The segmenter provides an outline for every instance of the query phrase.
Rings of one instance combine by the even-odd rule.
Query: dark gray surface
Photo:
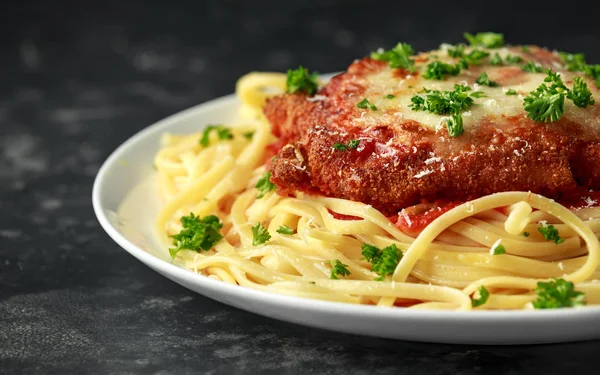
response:
[[[147,268],[117,246],[100,228],[91,210],[91,183],[101,163],[126,138],[153,122],[189,106],[232,92],[236,78],[250,70],[283,70],[301,64],[321,72],[342,70],[350,61],[378,47],[406,40],[418,50],[433,48],[441,41],[460,42],[462,31],[501,30],[512,43],[536,43],[555,49],[585,52],[594,62],[600,62],[599,38],[594,8],[545,5],[529,10],[518,4],[483,2],[442,7],[427,1],[414,4],[354,2],[275,2],[156,2],[122,1],[90,2],[37,2],[3,5],[0,14],[2,53],[0,71],[0,373],[233,373],[416,374],[523,373],[563,374],[592,372],[600,342],[518,347],[478,347],[420,344],[345,335],[278,322],[228,307],[188,291]]]

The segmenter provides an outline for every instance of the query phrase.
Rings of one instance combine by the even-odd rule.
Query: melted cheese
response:
[[[531,73],[523,71],[519,65],[509,65],[495,66],[489,64],[489,58],[485,59],[483,65],[471,65],[468,70],[462,70],[458,76],[447,76],[445,80],[427,80],[422,77],[427,65],[436,59],[445,63],[456,64],[459,59],[449,57],[447,50],[450,45],[442,45],[440,49],[419,55],[428,57],[427,61],[415,65],[418,74],[405,77],[395,77],[395,70],[387,67],[363,78],[361,83],[366,89],[364,96],[377,107],[376,111],[365,109],[357,123],[365,127],[385,125],[393,126],[400,119],[414,120],[422,126],[436,132],[445,127],[448,116],[434,114],[424,111],[415,111],[410,108],[412,96],[423,93],[423,87],[430,90],[453,91],[455,84],[467,85],[473,91],[482,91],[486,96],[474,99],[474,104],[462,114],[465,132],[474,131],[483,118],[495,118],[527,115],[523,107],[523,98],[543,83],[546,73]],[[571,100],[565,100],[565,117],[587,127],[593,128],[594,132],[600,132],[600,117],[592,114],[590,107],[584,108],[576,107]],[[492,54],[497,53],[504,59],[507,55],[520,56],[525,62],[532,61],[532,56],[522,52],[517,48],[501,48],[488,51]],[[570,87],[576,74],[557,67],[554,63],[553,71],[559,71],[566,86]],[[500,83],[497,87],[479,85],[475,82],[482,72],[486,72],[490,80]],[[587,82],[594,97],[600,100],[600,92],[596,86]],[[518,95],[505,95],[509,89],[515,90]],[[391,99],[384,98],[390,94],[396,95]],[[357,103],[364,98],[359,96]],[[471,52],[468,47],[465,52]],[[502,122],[497,122],[500,127]]]

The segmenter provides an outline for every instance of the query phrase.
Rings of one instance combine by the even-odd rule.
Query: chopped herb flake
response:
[[[270,181],[271,173],[267,171],[261,177],[257,182],[255,185],[255,187],[258,191],[257,199],[261,199],[263,197],[269,192],[273,190],[276,190],[276,185]]]
[[[337,260],[330,262],[332,266],[330,278],[333,279],[339,279],[340,276],[347,276],[351,274],[351,272],[347,269],[348,265],[344,264],[339,260],[335,259]]]
[[[253,240],[252,243],[253,246],[257,246],[263,244],[269,240],[270,240],[271,236],[268,232],[266,228],[264,227],[259,223],[256,224],[256,225],[252,227]]]
[[[555,278],[548,282],[538,282],[537,287],[535,291],[537,295],[537,299],[532,302],[535,309],[545,309],[571,307],[584,306],[585,304],[585,297],[584,293],[574,290],[574,285],[572,282],[559,278]]]
[[[187,216],[182,216],[180,220],[182,227],[181,231],[177,234],[172,236],[175,247],[168,250],[172,258],[175,258],[178,252],[185,249],[192,250],[198,252],[202,250],[210,250],[217,242],[223,238],[220,231],[223,225],[217,216],[211,215],[205,217],[201,219],[192,213]]]
[[[565,240],[559,236],[559,233],[557,229],[552,225],[540,224],[539,228],[538,226],[538,231],[543,235],[545,239],[549,241],[554,241],[556,245],[557,244],[563,243]]]
[[[377,109],[377,108],[374,104],[370,103],[368,99],[364,98],[363,100],[358,103],[357,104],[356,106],[361,109],[365,109],[368,108],[373,111],[376,111]]]
[[[317,73],[310,74],[308,70],[301,66],[297,68],[299,69],[288,70],[287,74],[286,87],[286,92],[291,93],[301,92],[305,93],[309,95],[313,95],[317,92],[318,88],[318,77]]]
[[[208,147],[210,143],[210,132],[216,132],[220,140],[232,139],[233,135],[229,129],[223,125],[208,125],[204,130],[200,139],[199,142],[203,147]]]
[[[294,231],[294,230],[286,225],[282,225],[284,226],[280,226],[276,231],[278,233],[288,235],[293,235]]]
[[[477,307],[483,305],[487,302],[490,293],[489,292],[484,286],[479,286],[478,291],[479,297],[477,298],[472,297],[472,307]]]

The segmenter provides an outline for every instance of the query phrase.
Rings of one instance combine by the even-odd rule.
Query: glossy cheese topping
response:
[[[392,126],[400,120],[414,120],[424,127],[436,132],[444,128],[449,117],[411,108],[411,98],[415,95],[425,95],[424,89],[444,91],[453,91],[455,84],[469,86],[471,92],[479,91],[485,95],[480,98],[474,98],[474,104],[462,113],[464,132],[473,132],[485,117],[492,120],[504,117],[527,116],[523,106],[523,98],[543,83],[546,74],[545,70],[551,68],[553,72],[558,72],[567,87],[572,87],[574,77],[579,76],[584,77],[583,73],[569,72],[563,65],[558,56],[535,46],[530,52],[524,52],[521,47],[506,47],[494,49],[476,48],[490,53],[489,57],[482,60],[481,65],[469,64],[469,69],[462,69],[458,75],[446,75],[444,80],[425,79],[423,76],[429,63],[436,61],[456,65],[460,59],[449,56],[448,51],[452,46],[443,44],[439,49],[413,56],[416,62],[414,74],[404,70],[403,74],[398,74],[399,69],[393,69],[388,66],[362,77],[357,77],[357,82],[366,89],[362,95],[356,98],[356,104],[365,98],[371,103],[376,106],[377,110],[363,109],[360,118],[356,119],[355,124],[364,127],[387,125]],[[600,132],[600,115],[589,106],[585,108],[576,107],[571,100],[565,100],[563,118],[571,120],[587,128],[596,134]],[[504,60],[509,56],[521,58],[523,62],[519,64],[512,64],[505,62],[501,65],[490,65],[490,60],[496,53]],[[488,75],[489,80],[497,83],[496,87],[477,84],[476,80],[484,72]],[[600,91],[592,80],[584,78],[594,98],[600,98]],[[543,72],[525,72],[522,67],[530,61],[543,69]],[[467,47],[464,53],[469,54],[474,48]],[[509,90],[517,91],[515,95],[506,95]],[[501,126],[502,121],[494,121]],[[544,51],[544,55],[535,52]],[[395,97],[387,98],[391,94]]]

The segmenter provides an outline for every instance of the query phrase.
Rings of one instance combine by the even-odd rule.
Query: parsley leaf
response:
[[[557,244],[563,243],[565,240],[559,236],[559,233],[557,229],[552,225],[539,224],[541,225],[538,227],[538,231],[543,235],[545,239],[549,241],[554,241],[556,245]]]
[[[519,64],[523,62],[523,59],[519,56],[515,56],[509,55],[505,57],[505,61],[510,64]]]
[[[465,60],[470,64],[478,65],[482,63],[482,60],[488,57],[489,57],[490,53],[476,49],[464,56]],[[465,69],[468,68],[467,66]]]
[[[480,286],[478,289],[479,294],[479,298],[472,298],[472,307],[477,307],[482,305],[486,303],[489,297],[489,292],[484,286]]]
[[[548,76],[544,80],[544,82],[535,90],[531,92],[528,96],[524,98],[524,108],[528,113],[528,117],[536,121],[543,122],[554,122],[561,118],[564,113],[564,104],[565,94],[569,91],[564,85],[560,77],[557,73],[552,73],[549,68],[547,71]],[[550,86],[546,85],[550,82]]]
[[[592,94],[587,85],[581,77],[575,77],[574,80],[573,89],[567,94],[567,98],[571,99],[576,106],[584,108],[588,105],[592,105],[596,102],[592,96]]]
[[[357,104],[356,106],[361,109],[365,109],[368,108],[373,111],[377,111],[377,107],[373,104],[369,102],[367,98],[364,98],[363,100],[358,103]]]
[[[278,233],[288,235],[293,235],[294,231],[294,230],[286,225],[282,225],[284,226],[280,226],[276,231]]]
[[[502,59],[499,55],[498,53],[495,53],[490,61],[490,64],[500,66],[498,65],[503,65],[503,63]]]
[[[493,255],[497,255],[506,254],[506,250],[504,246],[501,244],[498,245],[492,249],[492,253]]]
[[[335,262],[331,261],[332,266],[330,278],[333,279],[339,279],[339,276],[346,276],[351,274],[351,272],[347,269],[348,265],[344,264],[340,261],[336,259]]]
[[[453,48],[449,48],[447,51],[448,55],[451,57],[455,58],[459,58],[464,56],[464,51],[466,46],[463,44],[458,44]]]
[[[469,64],[478,65],[482,63],[483,59],[489,57],[490,53],[481,50],[475,49],[466,55],[465,50],[465,44],[460,44],[453,48],[449,48],[447,52],[450,57],[459,58],[464,59],[464,62],[461,62],[461,68],[467,69]]]
[[[455,137],[459,136],[464,133],[463,120],[460,112],[469,108],[474,102],[472,97],[480,97],[482,93],[476,91],[470,95],[467,93],[470,89],[468,86],[454,85],[454,91],[425,90],[426,96],[415,95],[411,99],[412,104],[408,106],[414,111],[422,110],[441,115],[452,115],[446,122],[446,126],[450,136]]]
[[[301,92],[305,93],[309,95],[313,95],[317,92],[318,88],[318,77],[317,73],[310,74],[308,70],[301,66],[299,66],[298,69],[288,70],[287,74],[286,87],[286,92],[291,93]]]
[[[256,198],[256,199],[260,199],[266,195],[269,192],[276,189],[276,185],[270,181],[271,173],[267,171],[261,177],[257,182],[254,187],[258,190],[258,194]]]
[[[537,64],[532,61],[530,61],[524,66],[523,67],[523,71],[533,73],[539,73],[543,72],[543,69],[541,65]]]
[[[391,99],[395,98],[395,95],[391,94],[386,95],[384,98],[387,99]]]
[[[559,57],[566,63],[566,67],[569,71],[578,72],[584,72],[588,65],[586,61],[584,53],[571,54],[564,52],[559,52]]]
[[[415,95],[411,99],[412,104],[408,107],[411,107],[413,111],[421,110],[440,115],[455,113],[468,109],[473,103],[473,99],[466,93],[471,89],[467,86],[455,85],[453,91],[425,90],[426,95],[423,97],[419,95]]]
[[[452,114],[450,118],[446,120],[446,125],[448,132],[451,137],[457,137],[463,134],[464,133],[463,120],[461,115],[459,114]]]
[[[542,309],[557,308],[581,306],[585,305],[585,297],[584,293],[574,290],[574,285],[573,283],[560,278],[555,278],[548,282],[538,282],[537,287],[535,291],[538,296],[536,300],[533,301],[533,306],[537,309]]]
[[[380,250],[378,247],[364,243],[362,246],[362,254],[372,265],[372,271],[380,276],[374,280],[381,281],[388,275],[392,275],[401,259],[402,259],[403,253],[393,244]]]
[[[490,32],[481,32],[474,35],[468,33],[464,33],[465,39],[473,46],[480,46],[488,48],[497,48],[501,47],[504,43],[504,38],[503,34]]]
[[[476,83],[482,85],[486,85],[490,87],[494,87],[498,86],[498,83],[494,81],[490,81],[488,76],[486,72],[484,72],[477,78]]]
[[[172,236],[175,248],[170,248],[169,252],[172,258],[175,258],[178,252],[184,249],[200,252],[200,250],[209,250],[223,237],[219,231],[223,226],[217,216],[211,215],[205,217],[201,219],[192,213],[187,216],[183,216],[179,219],[182,225],[182,230],[177,234]]]
[[[203,147],[208,147],[210,143],[210,133],[214,131],[217,133],[220,140],[232,139],[233,135],[229,129],[223,125],[208,125],[204,130],[200,139],[199,142]]]
[[[349,149],[355,149],[359,146],[360,140],[356,139],[348,141],[348,144],[336,143],[331,147],[335,149],[335,150],[340,151],[346,151]]]
[[[516,90],[512,89],[508,89],[505,93],[505,95],[517,95],[517,94]]]
[[[411,45],[404,43],[398,43],[392,50],[372,52],[370,56],[374,59],[387,62],[391,68],[402,68],[407,69],[412,72],[414,71],[414,60],[409,59],[415,53]]]
[[[270,240],[271,236],[268,232],[266,228],[264,227],[259,223],[256,224],[256,225],[252,227],[253,240],[252,243],[253,246],[257,246],[263,244],[269,240]]]
[[[247,132],[242,134],[245,138],[250,140],[251,139],[252,139],[255,132],[253,131],[249,131],[251,132]]]
[[[523,233],[524,238],[525,237],[529,237],[530,233],[526,231],[524,232]]]
[[[457,75],[460,73],[461,69],[460,63],[456,65],[447,64],[439,61],[434,61],[436,62],[428,63],[426,71],[423,77],[427,79],[438,80],[442,80],[448,75]]]

